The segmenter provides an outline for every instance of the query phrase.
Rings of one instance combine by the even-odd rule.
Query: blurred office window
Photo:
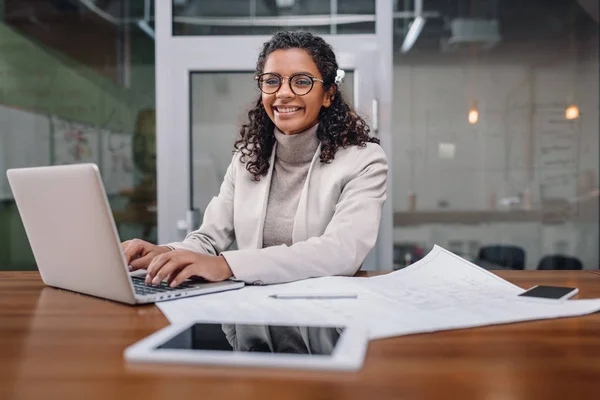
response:
[[[173,35],[268,35],[279,29],[307,29],[319,34],[344,34],[375,33],[375,0],[223,0],[215,1],[193,0],[173,0]]]
[[[599,269],[598,243],[599,155],[599,98],[598,4],[596,0],[433,0],[424,2],[424,13],[438,13],[439,17],[426,18],[418,33],[411,29],[410,20],[395,20],[394,25],[394,86],[393,117],[395,242],[398,249],[407,248],[407,243],[427,249],[436,243],[490,268],[508,268],[501,262],[477,259],[484,247],[513,251],[517,246],[525,252],[525,269],[536,269],[546,255],[568,256],[580,260],[585,269]],[[397,12],[412,7],[413,1],[398,1]],[[396,262],[401,266],[405,256],[399,252]],[[506,259],[508,254],[502,253],[496,260]]]
[[[156,236],[155,149],[155,74],[154,70],[153,11],[146,6],[154,3],[136,0],[91,1],[69,0],[60,1],[0,0],[0,269],[35,269],[35,262],[6,177],[7,168],[92,162],[99,166],[121,238],[143,237],[154,241]],[[43,208],[43,194],[39,203]]]

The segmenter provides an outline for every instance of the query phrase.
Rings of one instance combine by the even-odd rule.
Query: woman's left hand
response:
[[[220,256],[213,256],[187,250],[176,250],[157,255],[152,260],[147,269],[146,284],[158,284],[166,278],[168,284],[172,287],[176,287],[190,277],[200,277],[213,282],[222,281],[234,276],[224,257]]]

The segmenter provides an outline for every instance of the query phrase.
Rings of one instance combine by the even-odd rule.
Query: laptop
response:
[[[159,285],[146,285],[143,277],[136,273],[130,274],[122,250],[119,237],[98,168],[95,164],[74,164],[69,165],[11,169],[7,171],[8,180],[12,191],[43,282],[50,286],[129,304],[143,304],[242,288],[244,283],[230,280],[219,282],[196,282],[189,280],[176,288],[171,288],[164,282]]]

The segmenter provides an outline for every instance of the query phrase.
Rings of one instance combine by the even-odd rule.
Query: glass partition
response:
[[[230,0],[210,1],[183,1],[173,0],[173,34],[179,36],[208,35],[268,35],[279,29],[309,29],[313,32],[321,34],[348,34],[375,33],[375,0],[325,0]]]
[[[513,269],[599,269],[598,243],[599,147],[599,92],[598,15],[591,13],[578,1],[530,1],[471,2],[474,7],[466,7],[464,2],[452,1],[440,7],[426,10],[440,12],[441,19],[428,19],[411,47],[410,27],[398,21],[395,38],[393,136],[394,157],[395,263],[398,268],[422,256],[435,243],[487,267]],[[437,7],[434,3],[425,2],[426,7]]]
[[[152,241],[156,241],[156,181],[154,40],[136,24],[124,20],[122,15],[106,4],[91,8],[72,2],[23,1],[0,1],[0,269],[17,270],[36,269],[35,261],[6,176],[6,169],[13,168],[91,162],[98,165],[122,240],[139,237]],[[119,11],[126,2],[115,2]],[[143,7],[144,2],[130,2]],[[41,194],[40,207],[45,206]]]

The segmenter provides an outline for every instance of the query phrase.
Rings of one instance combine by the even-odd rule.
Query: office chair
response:
[[[403,243],[394,243],[393,252],[394,269],[399,269],[399,268],[407,266],[423,258],[425,254],[425,251],[422,247],[415,243],[401,242]]]
[[[478,259],[501,266],[516,270],[523,270],[525,267],[525,251],[520,247],[509,245],[491,245],[487,246],[484,246],[479,249],[478,255]]]
[[[539,263],[537,269],[540,270],[582,270],[583,268],[582,262],[578,259],[574,257],[567,256],[561,255],[547,255],[542,258]]]

